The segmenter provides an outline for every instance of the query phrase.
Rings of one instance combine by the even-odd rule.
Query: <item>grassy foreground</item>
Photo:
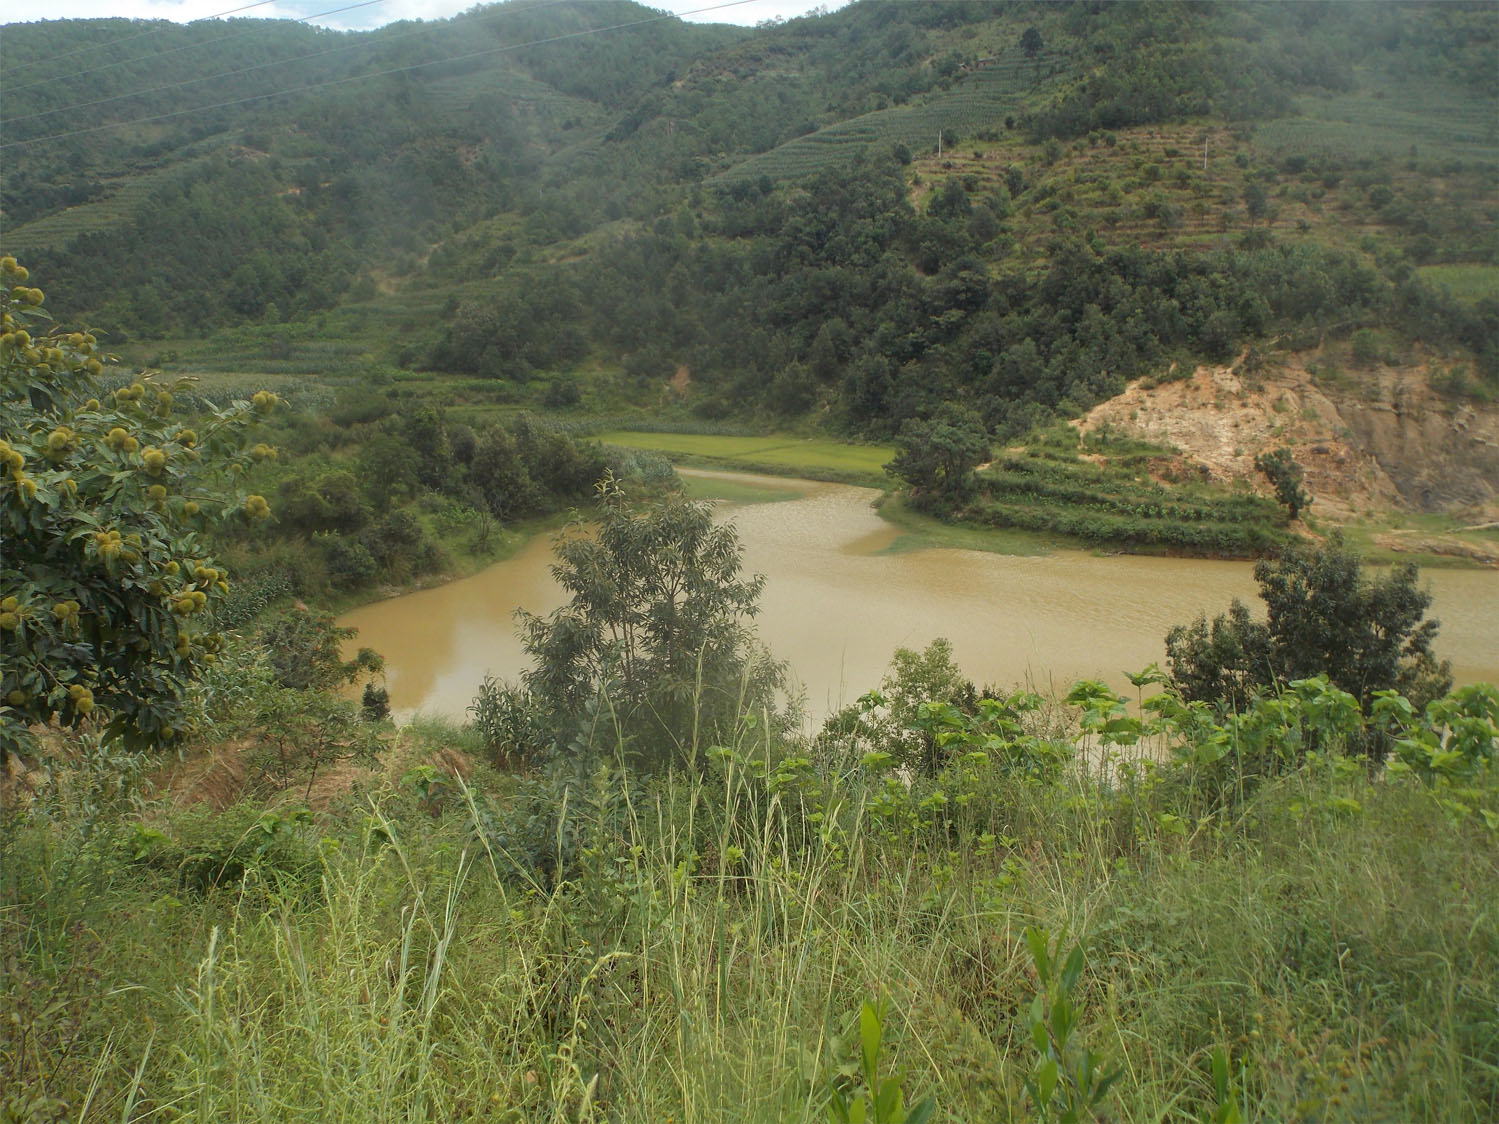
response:
[[[1200,744],[1155,745],[1170,761],[1098,772],[1025,768],[1028,755],[1059,743],[1023,738],[994,758],[969,752],[938,778],[905,785],[873,754],[838,768],[746,738],[706,757],[699,772],[641,779],[605,764],[567,778],[474,772],[465,784],[430,763],[469,744],[460,730],[405,731],[361,789],[316,817],[290,804],[238,803],[219,813],[162,805],[131,813],[97,755],[3,827],[0,872],[0,1111],[6,1120],[343,1121],[826,1121],[833,1090],[859,1095],[857,1012],[865,1001],[885,1005],[881,1052],[897,1066],[908,1101],[931,1095],[940,1121],[1044,1120],[1024,1090],[1039,1061],[1030,1018],[1039,983],[1025,930],[1084,952],[1068,1001],[1076,1017],[1063,1058],[1072,1065],[1084,1043],[1120,1076],[1098,1107],[1097,1120],[1490,1121],[1499,1107],[1499,780],[1480,752],[1459,786],[1380,778],[1332,751],[1289,771],[1231,774]],[[1279,700],[1275,719],[1312,737],[1327,695],[1311,692],[1304,711]]]

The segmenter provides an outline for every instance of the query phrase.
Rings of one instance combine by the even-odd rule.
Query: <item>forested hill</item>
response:
[[[852,432],[887,433],[951,400],[964,403],[1001,436],[1082,408],[1174,363],[1368,329],[1392,352],[1424,344],[1471,363],[1477,388],[1499,386],[1499,205],[1499,10],[1488,4],[858,3],[837,12],[755,29],[692,25],[627,2],[510,2],[441,21],[338,34],[287,21],[210,21],[187,26],[108,20],[11,25],[0,39],[3,249],[45,267],[51,302],[111,333],[112,341],[211,337],[196,351],[244,369],[313,370],[334,347],[381,362],[492,379],[510,398],[656,402],[669,380],[697,415],[803,417]]]

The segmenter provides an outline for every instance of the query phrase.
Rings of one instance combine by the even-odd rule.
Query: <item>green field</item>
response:
[[[893,458],[895,451],[892,447],[879,445],[852,445],[830,440],[796,438],[782,435],[759,437],[620,431],[597,434],[599,440],[607,444],[657,451],[676,458],[699,460],[715,464],[763,469],[769,472],[873,481],[885,479],[883,466]]]
[[[708,500],[747,505],[779,502],[799,498],[803,493],[794,486],[764,487],[734,477],[711,475],[690,475],[682,478],[684,493],[694,499]]]
[[[1499,541],[1499,530],[1491,524],[1469,525],[1447,513],[1390,512],[1382,516],[1371,516],[1345,523],[1334,523],[1313,518],[1309,524],[1320,534],[1335,530],[1370,564],[1385,566],[1413,563],[1424,569],[1469,569],[1483,564],[1470,555],[1469,547],[1479,552]],[[1424,547],[1437,546],[1441,552]]]
[[[914,510],[899,493],[885,496],[878,506],[879,515],[902,532],[886,549],[886,553],[901,553],[914,550],[933,549],[970,550],[1016,556],[1036,556],[1049,554],[1058,549],[1075,549],[1077,544],[1047,534],[1012,528],[981,525],[965,522],[946,522]]]
[[[1447,289],[1455,299],[1474,302],[1484,299],[1499,299],[1499,265],[1464,263],[1423,266],[1418,268],[1417,273],[1424,280],[1438,287]]]
[[[112,180],[107,185],[107,193],[101,198],[53,213],[5,231],[2,242],[6,253],[25,255],[68,246],[80,235],[108,230],[130,221],[136,209],[164,186],[201,161],[190,161]]]
[[[1493,131],[1492,106],[1459,85],[1430,82],[1392,82],[1379,75],[1368,75],[1369,90],[1320,98],[1302,98],[1298,102],[1299,115],[1268,122],[1256,129],[1255,140],[1263,147],[1282,154],[1332,152],[1354,157],[1395,157],[1492,162],[1499,158],[1499,147]]]

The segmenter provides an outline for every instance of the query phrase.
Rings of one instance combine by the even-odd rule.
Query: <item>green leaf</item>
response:
[[[1048,952],[1049,935],[1045,930],[1035,927],[1027,927],[1024,933],[1024,939],[1030,950],[1037,973],[1043,985],[1050,981],[1050,960]]]
[[[1053,1095],[1057,1086],[1060,1072],[1058,1062],[1054,1059],[1048,1059],[1037,1067],[1036,1078],[1038,1097],[1041,1107],[1050,1104]]]
[[[1120,1078],[1123,1074],[1123,1068],[1119,1067],[1102,1076],[1096,1084],[1094,1094],[1094,1103],[1100,1101]]]
[[[1085,955],[1082,945],[1074,947],[1069,955],[1061,976],[1061,987],[1064,992],[1070,992],[1080,976],[1085,964]]]
[[[1168,678],[1156,662],[1153,662],[1137,674],[1125,672],[1126,676],[1131,684],[1138,688],[1152,684],[1161,684],[1167,682]]]
[[[1230,1077],[1229,1064],[1227,1052],[1219,1046],[1214,1048],[1211,1057],[1211,1064],[1215,1093],[1220,1103],[1228,1098]]]
[[[1053,1004],[1051,1012],[1051,1029],[1059,1052],[1065,1048],[1076,1022],[1076,1013],[1071,1001],[1063,994],[1057,998]]]
[[[861,1055],[866,1080],[872,1088],[874,1084],[882,1031],[879,1013],[869,1001],[865,1001],[861,1007],[860,1020]]]
[[[1033,1018],[1031,1030],[1033,1043],[1038,1051],[1044,1056],[1050,1052],[1050,1039],[1048,1033],[1046,1020],[1042,1017]]]

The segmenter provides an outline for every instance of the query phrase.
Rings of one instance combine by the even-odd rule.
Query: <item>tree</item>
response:
[[[556,716],[576,716],[602,697],[650,762],[663,763],[676,750],[691,752],[695,737],[727,735],[744,711],[772,708],[785,674],[754,641],[744,621],[756,613],[764,577],[741,578],[742,551],[734,528],[713,523],[709,506],[673,495],[643,508],[633,506],[611,474],[597,485],[597,533],[578,527],[557,542],[554,574],[571,601],[545,618],[519,613],[525,648],[535,664],[523,677],[533,696]]]
[[[1039,55],[1044,48],[1044,40],[1037,27],[1033,25],[1026,28],[1020,39],[1020,45],[1027,58],[1034,59]]]
[[[489,428],[479,437],[469,468],[469,481],[496,518],[501,520],[521,516],[532,510],[536,503],[537,489],[516,438],[504,428],[497,425]]]
[[[371,648],[360,648],[354,660],[342,659],[342,644],[357,635],[357,629],[339,627],[331,613],[311,610],[299,603],[273,616],[259,631],[258,642],[268,654],[271,671],[277,685],[285,689],[331,691],[352,683],[363,673],[378,674],[384,670],[383,659]]]
[[[971,490],[973,470],[988,457],[990,448],[988,434],[979,416],[971,409],[952,403],[943,403],[931,420],[912,419],[905,424],[896,440],[897,456],[885,466],[887,471],[909,483],[917,496],[937,496],[954,502]]]
[[[55,720],[68,727],[91,721],[133,750],[172,740],[182,728],[184,699],[200,666],[213,660],[220,641],[210,626],[212,608],[228,593],[227,574],[212,563],[204,533],[216,525],[253,523],[270,515],[264,497],[242,493],[236,480],[250,460],[271,455],[268,445],[246,446],[249,425],[276,405],[276,397],[264,391],[221,410],[209,407],[191,423],[175,415],[173,392],[144,376],[109,393],[101,381],[110,362],[93,335],[52,326],[39,289],[25,287],[26,269],[9,256],[0,260],[0,459],[0,625],[0,758],[30,743],[29,726]]]
[[[1422,620],[1432,596],[1417,586],[1418,568],[1412,564],[1401,565],[1383,577],[1365,579],[1357,554],[1336,539],[1320,548],[1291,547],[1277,560],[1261,560],[1254,571],[1268,615],[1264,622],[1254,621],[1244,605],[1235,599],[1227,616],[1218,616],[1210,627],[1202,616],[1191,626],[1177,626],[1167,635],[1166,645],[1172,681],[1184,697],[1243,709],[1255,693],[1323,673],[1336,686],[1355,696],[1367,714],[1376,691],[1393,688],[1420,706],[1451,688],[1450,664],[1437,661],[1430,648],[1440,622]]]
[[[1302,487],[1303,472],[1287,448],[1282,447],[1269,453],[1262,453],[1256,457],[1255,466],[1263,474],[1274,489],[1277,501],[1287,507],[1290,519],[1296,520],[1301,510],[1313,503],[1312,498]]]
[[[356,635],[357,629],[338,627],[332,614],[298,604],[273,616],[258,632],[257,643],[267,653],[272,685],[257,695],[252,720],[274,754],[262,754],[261,770],[284,787],[299,769],[307,772],[305,799],[309,796],[319,770],[350,757],[373,757],[380,744],[360,721],[360,709],[338,692],[364,674],[379,675],[384,671],[383,659],[371,648],[360,648],[354,660],[342,659],[342,643]],[[371,678],[364,686],[363,713],[371,718],[388,716],[388,692]]]
[[[453,464],[453,458],[446,420],[442,410],[434,406],[426,405],[418,407],[404,417],[400,435],[415,457],[414,473],[420,483],[427,488],[440,489],[450,483]]]
[[[414,494],[418,488],[416,456],[400,438],[381,432],[370,437],[361,447],[357,457],[358,475],[364,483],[369,501],[380,512],[387,511],[393,501]]]
[[[961,181],[955,177],[949,177],[934,194],[928,208],[928,215],[946,221],[968,218],[972,210],[972,205]]]
[[[898,767],[933,773],[946,761],[930,730],[922,728],[922,706],[947,704],[970,716],[977,711],[978,692],[954,661],[952,645],[946,638],[937,637],[922,651],[901,647],[893,653],[890,671],[883,677],[879,689],[836,712],[825,723],[816,743],[825,752],[839,753],[845,760],[856,760],[871,752],[888,753]]]
[[[1243,191],[1243,198],[1245,202],[1247,214],[1252,224],[1266,215],[1268,208],[1268,196],[1263,186],[1256,181],[1249,181]]]

